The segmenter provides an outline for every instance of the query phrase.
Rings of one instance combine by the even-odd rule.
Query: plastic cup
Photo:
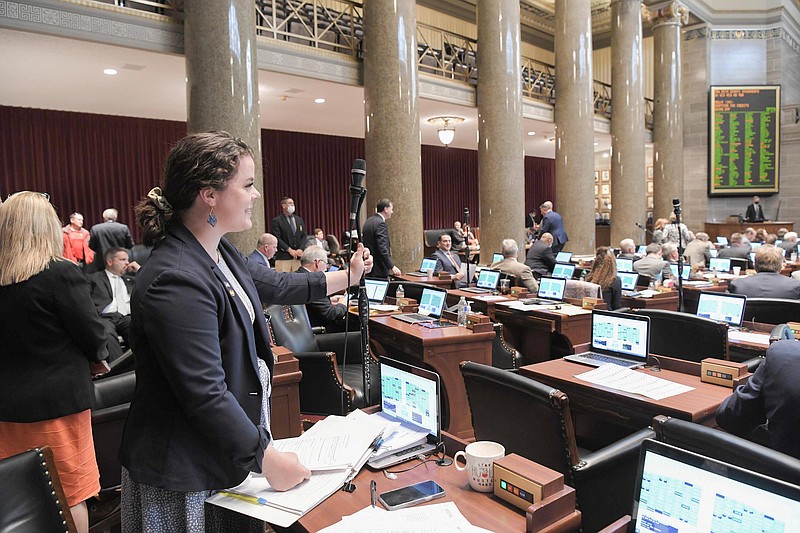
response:
[[[741,267],[739,266],[734,266],[733,269],[733,273],[735,276],[739,276],[741,271]]]

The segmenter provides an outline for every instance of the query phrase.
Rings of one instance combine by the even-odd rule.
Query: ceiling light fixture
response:
[[[536,135],[536,132],[534,131],[528,131],[527,134],[528,136],[532,136]]]
[[[118,71],[115,69],[111,68],[107,68],[103,70],[103,73],[107,75],[113,76],[118,74]]]
[[[450,145],[454,141],[455,131],[454,125],[462,123],[465,119],[463,117],[447,116],[442,116],[440,117],[434,117],[427,120],[429,124],[439,127],[437,131],[440,142],[446,146]]]
[[[316,98],[314,101],[314,103],[318,104],[322,104],[326,102],[327,101],[323,98]]]

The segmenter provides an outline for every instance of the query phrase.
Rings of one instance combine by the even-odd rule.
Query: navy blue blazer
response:
[[[261,264],[269,267],[270,266],[266,261],[264,256],[257,250],[255,250],[252,252],[247,256],[250,261],[254,261]]]
[[[273,363],[261,302],[296,304],[323,297],[327,292],[324,274],[278,273],[244,257],[224,238],[219,242],[221,255],[242,286],[256,311],[255,324],[250,319],[246,307],[222,272],[191,233],[180,222],[168,225],[166,238],[156,245],[146,265],[138,272],[131,303],[131,344],[136,357],[137,383],[122,439],[120,461],[129,471],[133,481],[176,491],[197,491],[230,487],[240,483],[249,471],[260,472],[264,450],[271,438],[266,427],[259,426],[262,394],[257,367],[257,358],[264,359],[272,373]]]
[[[546,233],[550,233],[553,237],[553,246],[555,246],[568,242],[568,237],[564,229],[562,217],[556,211],[550,211],[543,216],[539,229],[539,235]]]

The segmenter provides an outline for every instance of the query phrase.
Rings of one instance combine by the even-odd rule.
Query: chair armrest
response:
[[[313,334],[316,335],[321,334],[325,334],[327,330],[325,326],[313,326],[311,329]]]
[[[741,362],[747,364],[748,372],[753,373],[757,370],[760,365],[765,358],[761,356],[757,356]]]
[[[615,468],[618,464],[623,463],[632,457],[638,460],[641,444],[646,438],[655,439],[655,432],[650,428],[645,428],[634,433],[606,447],[581,457],[579,463],[573,466],[574,471],[588,474],[591,470],[599,470],[611,468]]]
[[[103,424],[120,419],[125,419],[129,410],[130,403],[124,403],[100,409],[94,410],[91,413],[92,426],[96,425]]]
[[[302,376],[299,386],[300,392],[300,405],[302,413],[319,414],[337,414],[344,415],[350,411],[355,393],[352,388],[344,384],[336,360],[336,354],[332,352],[300,352],[292,354],[298,361]]]

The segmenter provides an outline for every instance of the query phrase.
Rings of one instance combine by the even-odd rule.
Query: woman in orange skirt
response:
[[[88,516],[85,500],[99,492],[99,474],[92,441],[90,408],[93,397],[90,365],[107,357],[105,330],[90,296],[89,284],[76,264],[63,259],[63,242],[60,221],[46,194],[31,192],[19,192],[0,205],[0,363],[3,369],[0,373],[0,459],[29,449],[46,445],[52,448],[69,507],[80,531],[88,531]]]

